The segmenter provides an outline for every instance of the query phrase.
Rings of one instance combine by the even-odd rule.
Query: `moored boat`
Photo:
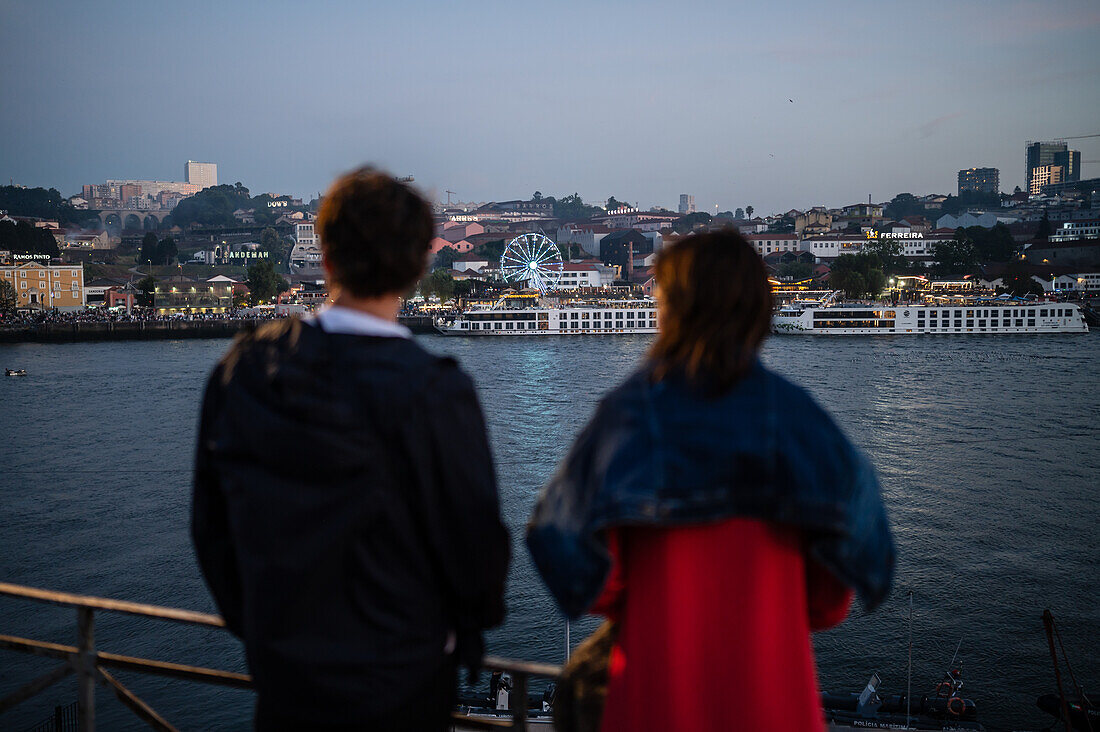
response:
[[[812,302],[798,301],[779,309],[773,316],[772,331],[779,334],[848,335],[921,334],[1014,334],[1087,333],[1089,328],[1079,307],[1074,303],[1031,301],[1001,296],[997,298],[946,298],[926,304],[858,304],[835,302],[830,298]]]

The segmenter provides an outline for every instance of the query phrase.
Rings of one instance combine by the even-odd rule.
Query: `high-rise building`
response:
[[[1029,186],[1029,195],[1037,195],[1041,193],[1044,186],[1049,185],[1058,184],[1066,182],[1065,173],[1065,168],[1060,165],[1040,165],[1033,168]]]
[[[694,195],[688,194],[680,194],[679,201],[679,208],[678,210],[680,214],[688,214],[696,212],[695,200]]]
[[[959,170],[958,175],[958,194],[960,195],[965,191],[973,191],[985,193],[999,193],[999,170],[995,168],[972,168],[965,170]]]
[[[217,180],[217,165],[214,163],[209,163],[197,162],[188,160],[185,166],[185,183],[198,185],[204,188],[218,185]]]
[[[1025,186],[1031,195],[1039,194],[1041,185],[1057,182],[1075,182],[1080,180],[1080,151],[1070,150],[1064,141],[1042,142],[1027,141],[1025,148]],[[1061,181],[1050,180],[1053,176],[1050,169],[1037,172],[1040,168],[1045,168],[1049,166],[1057,166],[1061,168]],[[1037,183],[1036,176],[1047,179],[1041,184]]]

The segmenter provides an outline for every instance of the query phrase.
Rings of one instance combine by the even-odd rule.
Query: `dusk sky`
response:
[[[1095,0],[1059,2],[793,3],[647,3],[71,2],[0,0],[0,179],[77,194],[80,185],[115,178],[181,180],[186,159],[217,162],[221,183],[243,182],[254,194],[269,191],[312,197],[342,171],[368,160],[415,181],[440,201],[452,189],[455,200],[482,201],[577,192],[590,203],[612,196],[642,205],[675,207],[680,193],[693,193],[701,211],[753,205],[759,213],[889,198],[899,191],[954,193],[960,167],[1000,167],[1003,191],[1023,184],[1024,141],[1100,133],[1100,4]],[[1100,138],[1070,141],[1086,161],[1100,161]],[[1082,177],[1100,177],[1100,162],[1085,162]]]

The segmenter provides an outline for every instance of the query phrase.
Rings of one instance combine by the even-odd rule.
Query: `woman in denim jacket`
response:
[[[740,234],[733,231],[690,236],[662,252],[656,266],[661,332],[641,368],[606,397],[541,496],[529,524],[527,542],[538,570],[564,613],[572,619],[592,611],[616,620],[619,632],[610,657],[608,693],[602,723],[603,730],[738,729],[823,730],[810,633],[843,621],[854,591],[869,612],[889,593],[895,554],[874,470],[827,414],[805,391],[763,367],[757,353],[770,328],[772,300],[762,261]]]

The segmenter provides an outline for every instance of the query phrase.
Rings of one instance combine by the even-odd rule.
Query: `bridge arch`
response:
[[[136,214],[131,213],[126,215],[123,221],[123,230],[138,231],[143,229],[142,219]]]
[[[160,222],[157,217],[150,214],[146,216],[143,223],[143,227],[145,231],[155,231],[159,228]]]
[[[104,212],[101,216],[104,227],[110,237],[119,237],[122,230],[122,220],[117,212]]]

